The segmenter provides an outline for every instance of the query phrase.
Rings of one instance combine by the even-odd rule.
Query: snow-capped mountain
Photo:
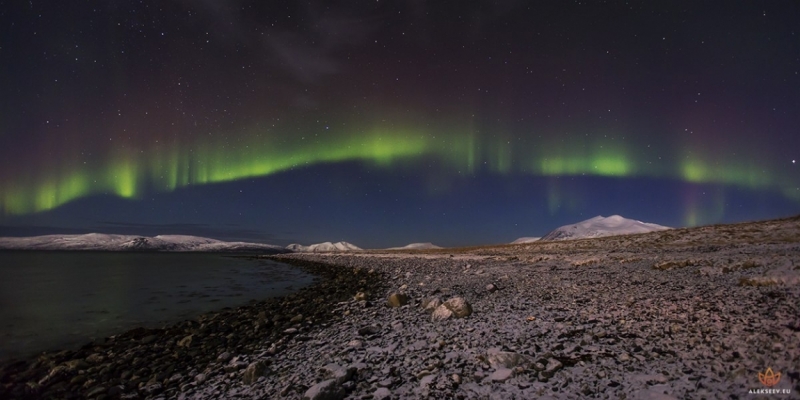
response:
[[[0,237],[0,249],[11,250],[74,250],[115,251],[150,251],[195,252],[250,252],[273,253],[285,252],[285,249],[279,246],[258,243],[228,242],[208,238],[180,235],[161,235],[153,237],[130,235],[122,235],[92,233],[80,235],[50,235],[30,237]]]
[[[412,243],[402,247],[393,247],[385,250],[414,250],[437,249],[441,249],[442,247],[437,246],[429,242],[424,243]]]
[[[306,246],[298,244],[291,244],[286,247],[286,249],[294,252],[335,252],[358,251],[364,250],[348,242],[341,241],[336,243],[326,242]]]
[[[644,233],[669,229],[671,228],[651,223],[647,223],[636,220],[628,219],[618,215],[614,215],[609,217],[598,216],[575,224],[562,226],[544,236],[539,240],[563,240],[609,236],[620,235]]]
[[[522,237],[517,239],[510,243],[511,244],[522,244],[535,242],[540,240],[542,238],[540,237]]]

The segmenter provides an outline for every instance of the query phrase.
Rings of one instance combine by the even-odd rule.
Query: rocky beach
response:
[[[542,398],[570,399],[797,398],[800,391],[800,217],[778,220],[673,230],[604,238],[456,249],[277,255],[268,257],[297,266],[321,277],[320,282],[286,297],[248,304],[159,329],[137,329],[75,349],[43,354],[39,357],[4,364],[0,370],[0,398],[193,399],[220,398],[287,399],[519,399]]]

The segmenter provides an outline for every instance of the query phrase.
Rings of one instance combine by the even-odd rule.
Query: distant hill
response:
[[[538,241],[542,238],[540,237],[522,237],[517,239],[510,243],[511,244],[519,244],[530,243]]]
[[[361,251],[364,249],[347,242],[341,241],[336,243],[326,242],[306,246],[298,244],[291,244],[285,247],[286,249],[294,252],[336,252],[357,251]]]
[[[227,242],[214,239],[193,236],[177,235],[161,235],[153,237],[130,235],[119,235],[111,234],[92,233],[80,235],[50,235],[30,237],[0,237],[0,249],[7,250],[65,250],[88,251],[143,251],[166,252],[245,252],[278,253],[287,252],[283,247],[267,244],[240,242]]]
[[[441,249],[442,247],[437,246],[429,242],[424,243],[412,243],[402,247],[393,247],[385,250],[413,250],[436,249]]]
[[[614,215],[609,217],[598,216],[575,224],[562,226],[544,236],[539,240],[546,241],[565,240],[619,235],[643,233],[671,229],[665,226],[628,219],[618,215]]]

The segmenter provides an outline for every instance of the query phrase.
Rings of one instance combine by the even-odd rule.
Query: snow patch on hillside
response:
[[[554,230],[540,239],[543,241],[566,240],[575,239],[643,233],[671,229],[671,228],[651,223],[647,223],[636,220],[628,219],[618,215],[614,215],[609,217],[598,216],[575,224],[562,226]]]
[[[336,243],[326,242],[306,246],[299,244],[291,244],[285,247],[286,249],[294,252],[338,252],[357,251],[361,251],[364,249],[347,242],[341,241]]]
[[[540,240],[542,238],[540,237],[522,237],[517,239],[510,243],[511,244],[522,244],[535,242]]]
[[[237,242],[226,242],[214,239],[193,236],[177,235],[161,235],[153,237],[130,235],[121,235],[94,233],[79,235],[50,235],[30,237],[0,237],[0,249],[9,250],[69,250],[92,251],[162,251],[185,252],[240,252],[244,251],[277,253],[285,251],[282,247],[268,244]]]
[[[437,246],[429,242],[423,243],[412,243],[405,246],[399,247],[393,247],[385,250],[416,250],[437,249],[441,249],[442,247]]]

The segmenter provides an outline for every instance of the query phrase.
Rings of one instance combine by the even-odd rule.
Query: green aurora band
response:
[[[787,176],[782,177],[755,166],[722,161],[710,162],[699,157],[687,155],[669,167],[653,166],[623,144],[609,141],[586,143],[581,147],[566,147],[551,143],[517,143],[502,137],[480,137],[473,133],[456,135],[436,134],[418,130],[375,129],[359,135],[285,139],[266,139],[259,135],[246,136],[235,141],[213,140],[190,147],[178,145],[153,147],[145,150],[112,151],[105,161],[85,165],[74,160],[46,171],[33,171],[0,182],[0,207],[6,215],[20,215],[50,210],[76,199],[97,194],[112,194],[125,198],[138,198],[149,191],[173,191],[183,187],[260,177],[317,164],[359,161],[385,168],[403,162],[410,164],[423,157],[433,157],[459,173],[472,174],[484,169],[499,174],[520,173],[549,176],[655,177],[677,179],[693,183],[714,183],[754,189],[773,189],[794,200],[800,201],[800,194],[795,183]]]

